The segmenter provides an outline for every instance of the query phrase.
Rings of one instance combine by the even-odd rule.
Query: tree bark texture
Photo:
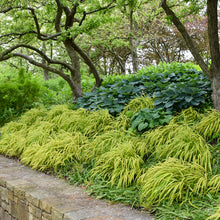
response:
[[[211,74],[212,94],[212,98],[214,107],[220,112],[220,50],[219,46],[218,25],[218,13],[217,15],[218,9],[217,11],[218,5],[218,0],[207,0],[207,5],[208,25],[208,30],[209,42],[211,58],[212,61],[211,66],[211,71],[210,69]]]

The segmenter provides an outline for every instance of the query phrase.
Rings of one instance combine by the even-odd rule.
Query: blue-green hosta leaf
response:
[[[173,101],[169,101],[171,102],[167,102],[165,105],[165,108],[168,108],[174,105],[174,102]]]
[[[193,100],[193,97],[191,96],[187,96],[186,98],[185,96],[185,101],[189,103]]]
[[[147,122],[145,123],[140,123],[138,126],[138,131],[142,131],[147,128],[149,124]]]

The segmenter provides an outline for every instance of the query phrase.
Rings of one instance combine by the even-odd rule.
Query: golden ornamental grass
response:
[[[128,186],[135,181],[137,177],[141,174],[142,171],[141,166],[143,162],[142,158],[136,153],[135,146],[130,142],[125,142],[121,144],[118,144],[118,147],[111,150],[101,155],[97,160],[94,166],[94,167],[91,171],[92,176],[94,177],[98,175],[109,180],[112,185],[116,184],[119,187],[123,186],[124,187]]]
[[[195,127],[195,129],[204,139],[208,141],[217,138],[219,141],[220,139],[220,113],[214,109],[212,109],[207,113]]]
[[[148,169],[138,180],[141,187],[141,203],[144,207],[148,208],[155,204],[159,204],[163,201],[168,201],[171,205],[174,201],[181,202],[191,198],[194,195],[201,195],[206,193],[207,191],[208,178],[205,169],[201,166],[199,164],[193,163],[184,162],[180,160],[172,158],[170,158],[163,162],[156,165]]]
[[[145,96],[138,96],[140,97],[136,97],[136,98],[131,100],[126,106],[121,114],[122,116],[126,114],[127,111],[132,111],[133,113],[134,114],[141,110],[141,109],[148,108],[154,108],[154,100],[152,98]]]
[[[214,194],[220,192],[220,174],[219,174],[212,176],[210,180],[209,179],[208,188],[209,192],[210,192]]]
[[[159,145],[155,147],[155,157],[159,159],[159,160],[164,159],[171,157],[180,159],[184,161],[190,162],[194,162],[199,164],[207,170],[211,171],[212,157],[209,148],[212,147],[208,144],[206,142],[200,135],[194,132],[193,131],[190,127],[183,127],[183,129],[176,129],[176,134],[163,145]]]
[[[220,218],[220,205],[218,208],[217,206],[217,210],[216,213],[215,213],[206,219],[207,220],[219,220]]]
[[[82,152],[84,145],[88,144],[88,140],[84,135],[80,133],[76,133],[73,135],[67,132],[63,131],[58,133],[56,137],[52,139],[47,143],[43,145],[36,144],[26,149],[21,156],[21,161],[26,164],[31,166],[34,169],[44,170],[51,169],[57,170],[60,166],[64,166],[67,162],[74,161],[74,160],[79,161],[84,160]]]
[[[89,144],[85,149],[84,153],[89,161],[90,160],[94,159],[95,161],[97,157],[98,159],[102,154],[107,152],[113,149],[113,148],[117,148],[119,144],[121,144],[124,142],[128,142],[131,138],[131,136],[129,134],[123,133],[117,130],[111,130],[103,133],[94,137]]]
[[[202,116],[197,111],[191,107],[189,108],[184,110],[176,116],[171,120],[171,123],[179,123],[183,124],[182,123],[190,125],[190,124],[192,125],[201,120]]]

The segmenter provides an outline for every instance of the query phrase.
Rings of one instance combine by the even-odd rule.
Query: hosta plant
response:
[[[152,129],[161,125],[164,125],[169,123],[172,118],[171,114],[169,112],[165,112],[161,110],[163,109],[152,109],[147,108],[143,109],[138,112],[131,117],[131,126],[133,129],[137,129],[138,130],[136,131],[143,132],[147,130]]]

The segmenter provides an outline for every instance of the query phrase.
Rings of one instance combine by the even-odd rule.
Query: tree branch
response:
[[[175,14],[169,7],[167,4],[166,0],[161,0],[161,5],[168,17],[169,15],[172,19],[173,24],[174,24],[181,34],[185,41],[190,51],[201,68],[204,72],[209,78],[211,77],[210,73],[208,69],[208,67],[200,55],[191,38],[184,26],[179,19]]]
[[[61,26],[60,28],[61,24],[61,19],[63,11],[63,7],[60,1],[59,0],[55,0],[57,4],[57,12],[55,20],[55,28],[57,33],[61,33],[62,32],[61,30]]]
[[[76,13],[77,7],[79,5],[78,3],[74,3],[74,4],[71,10],[70,11],[69,7],[64,7],[64,9],[66,16],[66,20],[65,27],[66,31],[70,26],[71,28],[74,22],[75,21],[79,22],[78,19],[76,19],[74,18]]]
[[[0,56],[0,60],[7,56],[10,56],[10,53],[18,48],[20,48],[21,47],[30,49],[36,52],[44,59],[50,64],[56,64],[61,65],[70,70],[70,71],[74,71],[75,70],[71,66],[64,62],[58,60],[54,60],[50,58],[44,53],[38,49],[32,46],[24,44],[18,44],[4,51]]]
[[[30,7],[23,7],[20,6],[16,7],[10,7],[4,10],[0,11],[0,13],[6,13],[14,9],[19,9],[32,11],[31,12],[34,19],[35,24],[37,31],[29,31],[29,33],[32,33],[37,34],[37,38],[43,41],[49,40],[51,39],[56,40],[56,36],[57,37],[61,35],[61,31],[56,33],[57,34],[45,35],[47,34],[42,34],[40,31],[40,26],[38,20],[38,19],[35,13],[35,9]],[[28,34],[28,32],[26,32],[23,34],[24,33],[20,33],[22,34],[16,33],[16,35],[24,35],[26,33]]]
[[[84,11],[83,16],[79,23],[79,26],[81,26],[87,15],[95,13],[106,9],[110,9],[115,7],[116,5],[111,6],[115,1],[116,0],[111,0],[113,1],[106,6],[102,7],[98,9],[96,9],[92,11],[88,12],[85,12]]]
[[[36,61],[37,60],[32,59],[32,58],[20,53],[10,53],[12,54],[2,57],[0,55],[0,61],[8,60],[9,59],[15,57],[20,57],[26,60],[30,63],[34,65],[55,73],[61,76],[62,78],[66,79],[70,76],[66,74],[61,71],[44,64]]]

